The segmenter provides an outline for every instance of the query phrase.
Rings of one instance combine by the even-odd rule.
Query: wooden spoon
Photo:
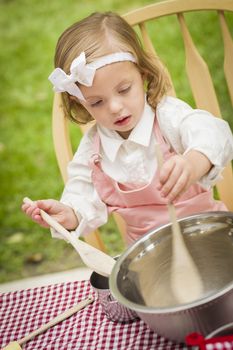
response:
[[[81,240],[73,236],[71,232],[68,231],[47,213],[40,208],[40,213],[43,219],[49,226],[53,228],[58,232],[69,242],[70,242],[75,249],[79,254],[84,263],[91,269],[103,276],[108,277],[110,276],[113,267],[116,261],[110,256]],[[23,200],[24,203],[33,204],[33,201],[26,197]]]
[[[16,341],[10,343],[1,350],[22,350],[21,344],[22,345],[32,339],[38,335],[44,332],[48,329],[59,323],[64,320],[71,316],[75,313],[82,309],[86,306],[94,301],[94,297],[89,297],[88,299],[84,300],[83,300],[76,305],[70,308],[61,314],[60,314],[50,321],[39,328],[30,333],[26,336]]]
[[[193,301],[197,299],[202,295],[203,289],[203,285],[201,277],[197,268],[185,244],[183,236],[181,232],[180,226],[177,221],[175,208],[173,204],[168,204],[168,209],[171,222],[172,226],[172,251],[171,274],[171,287],[174,294],[178,302],[183,303],[187,303]],[[163,163],[163,158],[161,150],[158,144],[156,144],[156,153],[158,161],[158,166],[160,170]]]

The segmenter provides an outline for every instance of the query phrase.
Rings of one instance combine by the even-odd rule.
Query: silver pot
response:
[[[213,331],[213,332],[206,337],[206,339],[208,339],[219,336],[224,336],[231,335],[233,339],[233,321],[232,323],[226,324]],[[233,346],[233,343],[232,344]]]
[[[126,307],[121,304],[116,300],[115,300],[110,291],[109,286],[109,279],[106,277],[101,275],[96,272],[93,272],[90,277],[90,283],[92,287],[98,296],[98,300],[101,306],[103,311],[109,320],[116,322],[120,322],[125,323],[130,322],[136,319],[138,319],[138,315],[132,310]],[[118,256],[113,259],[117,260]]]
[[[170,224],[158,228],[150,232],[137,241],[120,256],[113,269],[109,281],[111,293],[122,305],[135,311],[142,320],[153,330],[159,334],[174,341],[183,342],[187,334],[194,332],[199,332],[203,335],[207,335],[222,325],[233,321],[233,212],[210,212],[195,215],[179,220],[186,244],[198,268],[204,284],[204,292],[199,299],[187,304],[179,304],[173,295],[170,283],[171,251],[172,236]],[[185,285],[180,287],[185,288]]]

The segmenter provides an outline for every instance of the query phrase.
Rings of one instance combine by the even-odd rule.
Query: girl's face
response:
[[[145,100],[144,93],[143,79],[135,64],[131,62],[126,61],[122,62],[112,63],[101,68],[96,71],[92,87],[88,87],[81,85],[80,89],[85,98],[86,101],[82,102],[83,105],[96,121],[99,124],[109,129],[117,131],[123,138],[127,139],[131,131],[136,125],[140,119],[144,108]]]

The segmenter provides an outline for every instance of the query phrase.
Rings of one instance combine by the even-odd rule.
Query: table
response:
[[[0,299],[0,348],[6,345],[11,341],[19,339],[32,331],[80,301],[89,297],[90,295],[95,296],[94,302],[67,319],[25,344],[23,348],[27,350],[52,349],[67,350],[86,349],[90,350],[103,349],[143,350],[156,349],[160,350],[164,349],[169,350],[174,349],[188,349],[183,345],[174,343],[161,337],[149,329],[143,321],[139,320],[126,324],[116,323],[108,320],[104,313],[88,280],[57,284],[1,294]]]

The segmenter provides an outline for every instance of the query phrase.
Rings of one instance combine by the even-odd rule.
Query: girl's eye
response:
[[[120,90],[119,91],[120,94],[122,94],[126,93],[130,90],[131,86],[126,86],[128,87],[123,88]]]
[[[95,107],[101,104],[102,102],[102,100],[99,100],[93,103],[91,103],[91,107]]]

